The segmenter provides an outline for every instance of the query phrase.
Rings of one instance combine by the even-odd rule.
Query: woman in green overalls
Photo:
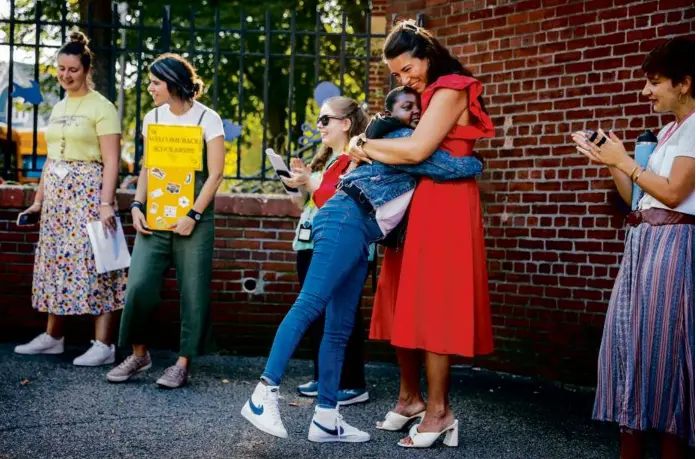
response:
[[[147,128],[149,124],[201,126],[203,131],[202,171],[195,172],[194,201],[193,208],[167,231],[158,231],[148,228],[145,215],[149,171],[145,166],[141,169],[134,201],[131,206],[133,225],[138,232],[133,252],[126,294],[126,305],[121,319],[120,344],[131,344],[134,352],[120,364],[109,372],[106,377],[109,382],[122,382],[152,366],[146,343],[150,335],[149,318],[161,300],[161,290],[165,274],[171,265],[175,267],[180,296],[181,332],[179,358],[157,381],[158,385],[169,388],[182,387],[188,380],[188,371],[191,357],[202,354],[210,336],[210,289],[212,270],[214,235],[214,196],[223,178],[224,156],[224,136],[222,120],[216,112],[194,100],[201,92],[202,84],[190,63],[180,56],[173,54],[165,54],[157,58],[150,67],[150,83],[148,88],[156,107],[144,117],[142,133],[147,144]]]

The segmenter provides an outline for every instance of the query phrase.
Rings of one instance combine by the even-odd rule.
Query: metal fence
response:
[[[370,10],[331,13],[324,8],[308,13],[292,9],[249,13],[233,7],[203,7],[159,6],[154,12],[150,1],[130,11],[122,4],[113,3],[109,12],[94,12],[92,7],[80,12],[65,2],[36,2],[23,8],[10,0],[9,17],[0,18],[0,26],[5,33],[0,48],[8,51],[7,78],[7,108],[4,127],[0,122],[0,138],[4,128],[8,139],[1,142],[4,178],[38,177],[42,162],[42,134],[50,108],[64,94],[51,74],[57,50],[73,28],[80,28],[93,40],[90,46],[95,54],[95,77],[97,89],[117,105],[123,126],[122,174],[137,174],[143,149],[140,133],[142,117],[153,106],[149,96],[143,93],[147,84],[147,64],[164,51],[180,53],[192,61],[209,87],[200,101],[218,111],[224,120],[227,151],[225,174],[227,179],[263,181],[272,177],[272,170],[266,165],[265,150],[269,145],[288,157],[315,149],[318,141],[314,120],[319,108],[313,92],[320,82],[335,86],[340,93],[368,104],[370,96],[370,65],[380,59],[379,53],[373,53],[373,39],[384,39],[384,30],[374,34]],[[44,102],[31,104],[31,122],[26,115],[24,136],[13,123],[13,111],[27,110],[27,98],[22,106],[12,96],[22,84],[18,81],[19,69],[31,74],[31,85],[38,86]],[[17,146],[16,138],[24,138],[24,148]]]

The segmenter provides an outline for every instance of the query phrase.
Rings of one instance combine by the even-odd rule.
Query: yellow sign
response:
[[[169,226],[173,225],[191,209],[194,203],[194,195],[195,173],[193,169],[164,168],[155,167],[148,169],[147,204],[147,223],[150,228],[156,230],[170,230]]]
[[[202,171],[203,131],[201,126],[149,124],[147,130],[145,162],[145,168],[179,168],[192,169]]]

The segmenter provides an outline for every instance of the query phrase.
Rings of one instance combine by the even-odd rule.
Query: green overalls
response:
[[[180,296],[180,315],[181,323],[179,356],[189,357],[203,354],[212,347],[210,305],[212,268],[214,244],[214,199],[202,214],[202,219],[196,225],[190,236],[181,236],[169,231],[153,231],[152,235],[137,234],[129,270],[126,294],[126,301],[120,324],[119,344],[122,346],[130,344],[148,344],[151,335],[150,318],[154,310],[161,303],[161,291],[165,274],[170,266],[174,265]],[[203,147],[202,171],[195,171],[194,199],[196,199],[208,177],[207,156],[207,147],[204,140]],[[156,108],[155,113],[155,123],[159,122]],[[200,117],[198,126],[203,119],[207,109]]]

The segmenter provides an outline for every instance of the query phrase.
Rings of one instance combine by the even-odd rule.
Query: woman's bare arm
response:
[[[101,193],[101,202],[110,204],[114,202],[116,187],[118,179],[120,152],[120,134],[111,134],[98,137],[102,157],[103,169],[103,181]]]
[[[669,177],[663,177],[648,170],[643,171],[638,177],[636,182],[645,192],[670,208],[675,208],[694,191],[694,181],[695,163],[694,158],[683,156],[675,157],[670,173]],[[638,164],[631,160],[631,162],[619,164],[618,168],[627,174]]]

